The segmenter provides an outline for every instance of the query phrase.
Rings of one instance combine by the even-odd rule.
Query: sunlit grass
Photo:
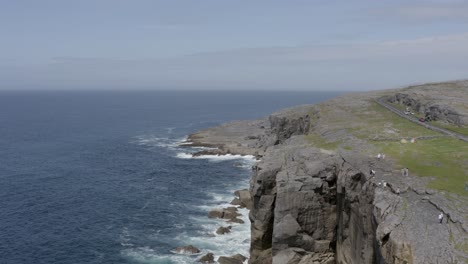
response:
[[[389,111],[375,102],[371,102],[367,110],[356,113],[361,119],[364,124],[358,128],[354,129],[356,137],[357,136],[364,139],[370,139],[382,137],[386,137],[385,132],[385,128],[396,132],[395,134],[386,136],[392,136],[396,138],[408,138],[439,135],[439,133],[429,130],[421,126],[403,118]]]
[[[437,138],[429,140],[419,141],[413,144],[411,143],[404,144],[399,142],[381,142],[377,143],[383,152],[387,154],[396,161],[399,166],[409,168],[411,174],[424,177],[434,177],[434,180],[430,182],[428,187],[440,190],[444,190],[461,195],[468,196],[468,192],[464,190],[465,182],[468,182],[468,144],[457,139],[451,138]]]

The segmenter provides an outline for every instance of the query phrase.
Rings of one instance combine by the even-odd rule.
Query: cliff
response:
[[[376,100],[384,97],[396,107],[409,108],[404,111],[434,112],[427,105],[445,105],[460,117],[453,119],[451,114],[432,123],[466,134],[463,114],[468,101],[468,86],[466,82],[451,83],[416,86],[403,89],[346,95],[317,105],[302,106],[275,113],[264,120],[250,121],[238,121],[202,131],[188,137],[193,145],[214,146],[218,148],[209,152],[218,154],[233,153],[257,155],[261,159],[253,168],[250,191],[252,199],[251,219],[251,255],[248,263],[302,264],[315,263],[465,263],[468,258],[468,193],[463,186],[468,180],[468,143],[419,126],[395,115],[377,104]],[[432,87],[447,87],[443,94],[444,98],[457,97],[457,103],[442,101],[441,91]],[[443,223],[439,222],[438,215],[442,212],[444,216]],[[401,172],[403,168],[409,168],[409,176]],[[386,158],[376,158],[377,153],[384,153]]]

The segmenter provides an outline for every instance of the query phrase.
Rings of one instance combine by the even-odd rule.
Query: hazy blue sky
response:
[[[293,90],[361,90],[391,88],[413,83],[468,78],[468,1],[446,0],[381,1],[369,0],[363,1],[305,0],[301,1],[185,0],[149,1],[137,0],[0,0],[0,89],[270,89]]]

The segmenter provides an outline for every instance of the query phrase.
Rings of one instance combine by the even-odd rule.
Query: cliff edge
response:
[[[416,117],[419,122],[451,130],[462,135],[468,135],[466,117],[468,102],[468,81],[413,86],[402,89],[350,94],[315,105],[300,106],[275,113],[263,120],[233,122],[198,132],[189,137],[190,145],[217,147],[199,154],[225,154],[229,153],[256,155],[260,160],[253,168],[250,190],[252,199],[251,219],[251,252],[249,263],[301,264],[312,263],[468,263],[468,143],[457,138],[442,134],[390,112],[377,102],[381,98],[404,114]]]

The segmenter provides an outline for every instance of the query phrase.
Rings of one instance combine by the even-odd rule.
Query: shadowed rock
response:
[[[218,263],[221,264],[242,264],[243,262],[243,261],[237,258],[232,257],[228,257],[222,256],[218,258]]]
[[[232,226],[229,226],[225,227],[219,227],[216,231],[217,234],[222,235],[227,234],[225,233],[230,233],[232,228]]]
[[[197,262],[204,263],[215,263],[214,258],[214,257],[213,253],[208,253],[202,257],[198,260],[197,261]]]

